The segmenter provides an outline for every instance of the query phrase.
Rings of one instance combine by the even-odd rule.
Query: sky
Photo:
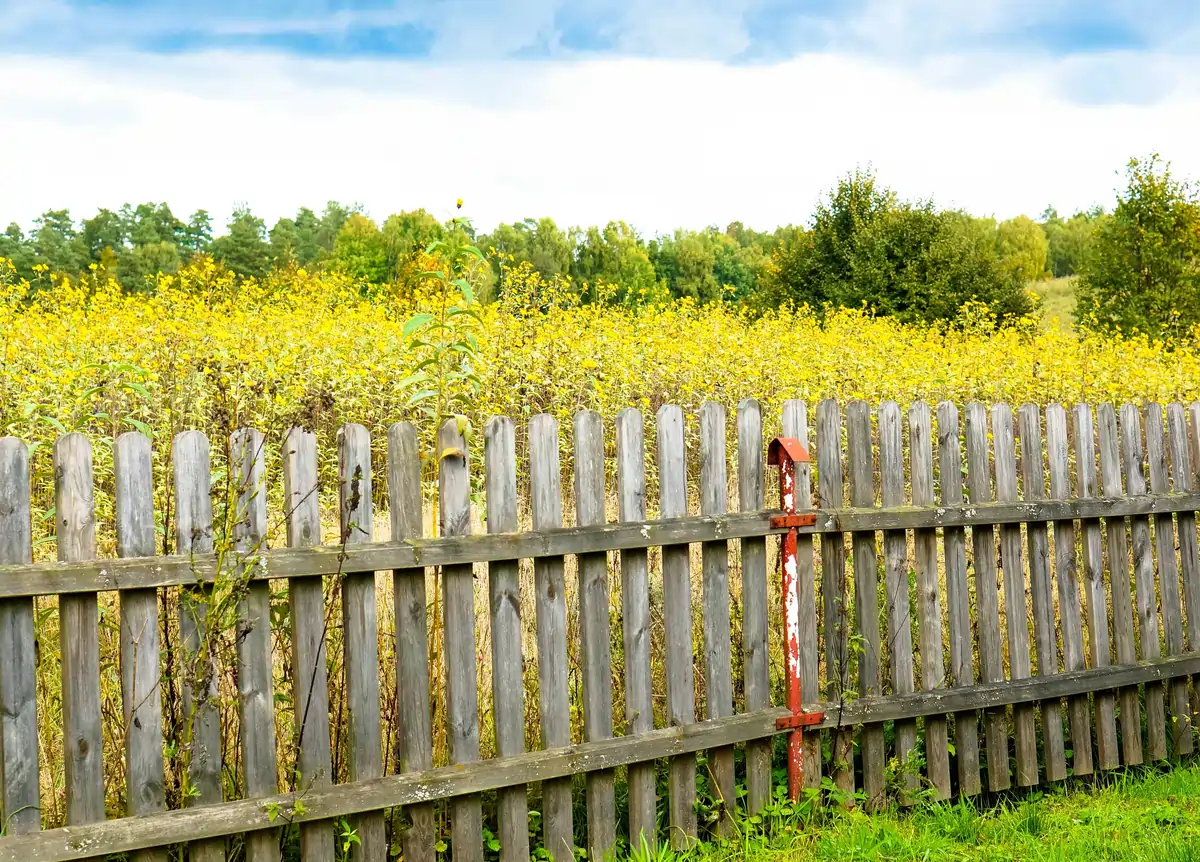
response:
[[[181,216],[204,207],[222,224],[235,206],[246,205],[268,221],[332,200],[360,204],[374,217],[420,207],[448,218],[458,197],[479,228],[548,215],[564,226],[624,219],[646,234],[739,221],[760,229],[807,221],[818,199],[842,174],[869,166],[900,195],[1001,218],[1112,205],[1128,158],[1158,152],[1183,176],[1200,177],[1200,1],[1171,0],[444,0],[0,0],[0,221],[29,225],[43,210],[67,207],[77,218],[127,202],[166,201]]]

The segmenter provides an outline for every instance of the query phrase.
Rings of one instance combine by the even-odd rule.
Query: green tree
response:
[[[359,213],[351,213],[339,231],[335,240],[331,261],[333,267],[359,282],[378,284],[391,280],[393,269],[382,233],[374,221]]]
[[[1052,207],[1048,207],[1042,215],[1041,226],[1048,243],[1047,267],[1051,275],[1057,278],[1065,277],[1077,274],[1083,266],[1083,261],[1091,246],[1096,228],[1108,217],[1099,206],[1073,215],[1064,221]]]
[[[491,234],[481,237],[480,243],[483,248],[495,251],[504,256],[511,256],[516,263],[527,261],[545,280],[569,273],[574,256],[574,249],[570,237],[549,218],[534,219],[528,218],[514,224],[500,224]],[[493,262],[498,274],[502,260],[498,259]]]
[[[1040,278],[1046,273],[1049,242],[1043,229],[1029,217],[1022,215],[1000,223],[996,229],[996,246],[1001,268],[1006,274],[1022,283],[1027,283]]]
[[[314,233],[314,239],[317,250],[315,257],[331,254],[333,250],[339,232],[355,208],[347,207],[335,201],[328,201],[326,207],[321,216]]]
[[[446,229],[436,218],[423,209],[395,213],[387,218],[381,230],[383,239],[389,259],[389,264],[393,272],[402,262],[412,258],[446,236]]]
[[[31,243],[26,238],[20,226],[15,222],[9,224],[5,231],[0,234],[0,256],[11,261],[16,269],[19,278],[32,279],[34,274],[33,270],[36,260]]]
[[[170,242],[163,241],[140,244],[120,256],[118,266],[119,279],[126,290],[132,292],[153,290],[153,278],[160,274],[170,274],[176,272],[182,263],[179,246]]]
[[[84,221],[82,225],[81,238],[90,260],[98,263],[104,250],[108,249],[119,255],[125,249],[128,239],[128,227],[123,215],[102,207],[95,216]]]
[[[659,298],[657,275],[645,245],[632,228],[624,222],[610,222],[602,229],[595,226],[586,229],[572,228],[572,242],[577,250],[572,275],[577,284],[581,286],[588,301],[611,301],[635,304]]]
[[[1124,332],[1140,331],[1157,338],[1172,339],[1193,333],[1200,324],[1200,196],[1190,183],[1172,176],[1169,165],[1154,154],[1144,159],[1131,159],[1126,170],[1127,185],[1112,215],[1098,226],[1091,252],[1086,256],[1077,286],[1077,318],[1083,325]]]
[[[295,255],[298,263],[302,266],[308,266],[316,261],[321,251],[318,245],[318,232],[320,228],[320,221],[314,212],[305,206],[298,211],[295,221],[296,237]]]
[[[49,266],[51,271],[73,275],[85,268],[87,256],[80,236],[76,229],[67,209],[53,211],[48,211],[34,221],[34,231],[32,237],[33,250],[38,262]]]
[[[277,269],[284,268],[296,264],[298,260],[297,249],[299,240],[296,222],[289,218],[281,217],[271,229],[269,235],[272,265]]]
[[[191,215],[183,233],[182,248],[187,252],[193,254],[207,251],[212,240],[211,216],[206,210],[200,209]]]
[[[261,219],[253,215],[247,207],[236,208],[228,225],[228,233],[212,241],[211,250],[213,257],[237,274],[246,277],[262,278],[267,274],[270,258],[270,247],[265,239],[265,225]]]

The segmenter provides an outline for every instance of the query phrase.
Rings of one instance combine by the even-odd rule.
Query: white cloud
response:
[[[318,208],[328,199],[362,203],[376,217],[420,206],[447,217],[460,196],[479,226],[549,214],[562,224],[592,224],[622,217],[647,232],[741,221],[760,228],[807,220],[816,199],[840,174],[870,162],[899,193],[1002,218],[1053,204],[1063,212],[1110,201],[1127,157],[1158,150],[1183,174],[1200,178],[1200,98],[1192,88],[1144,105],[1074,105],[1058,95],[1063,66],[1027,64],[977,85],[941,66],[935,75],[836,55],[808,55],[778,66],[731,66],[701,62],[620,60],[441,66],[368,61],[326,62],[214,53],[175,57],[112,56],[73,60],[30,57],[0,57],[0,222],[28,222],[45,208],[69,207],[77,217],[128,201],[167,200],[180,215],[204,207],[223,220],[235,203],[245,202],[270,223],[304,205]]]

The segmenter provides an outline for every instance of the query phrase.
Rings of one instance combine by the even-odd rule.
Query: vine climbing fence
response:
[[[295,852],[303,859],[430,860],[447,851],[459,860],[529,858],[532,843],[563,859],[581,844],[596,859],[628,846],[732,835],[775,794],[783,661],[773,478],[765,473],[765,437],[783,434],[812,449],[812,462],[795,464],[797,508],[816,516],[797,536],[798,665],[804,708],[823,715],[803,732],[804,783],[816,797],[871,807],[1026,787],[1192,752],[1200,689],[1200,553],[1197,532],[1200,405],[967,407],[912,405],[821,402],[811,428],[805,404],[792,401],[775,417],[746,400],[732,417],[711,401],[692,418],[670,404],[657,410],[650,432],[637,409],[606,420],[590,410],[575,415],[567,448],[554,417],[489,421],[478,446],[453,419],[438,431],[436,469],[423,466],[417,428],[403,422],[386,430],[386,463],[374,464],[368,430],[349,424],[339,436],[336,540],[323,545],[317,438],[298,428],[274,438],[246,429],[228,440],[230,507],[223,506],[207,438],[187,431],[170,442],[172,518],[156,517],[152,443],[136,432],[113,441],[116,559],[97,559],[92,446],[83,435],[64,435],[53,448],[56,562],[33,562],[29,451],[18,439],[0,439],[0,858],[25,862],[105,856],[274,859]],[[57,619],[62,710],[44,715],[42,624],[47,614]],[[121,714],[102,710],[101,630],[118,630]],[[167,739],[164,700],[179,693],[181,726]],[[58,740],[62,780],[47,782],[49,739]],[[286,547],[269,547],[271,508],[285,525]],[[155,555],[159,527],[174,537],[175,555]],[[436,499],[438,537],[426,537],[425,516]],[[384,502],[390,533],[383,541],[373,506]],[[115,772],[103,751],[115,744],[123,750]],[[232,711],[223,708],[225,679],[233,679]],[[56,820],[48,801],[61,795],[65,808]]]

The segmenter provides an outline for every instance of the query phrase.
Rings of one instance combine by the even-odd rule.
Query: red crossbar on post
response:
[[[805,448],[795,438],[774,438],[768,449],[768,464],[780,468],[780,500],[784,515],[771,518],[772,528],[789,530],[783,535],[781,553],[783,605],[785,621],[785,647],[787,671],[787,706],[792,715],[777,720],[777,728],[790,730],[788,737],[788,775],[789,795],[794,801],[799,798],[803,782],[803,727],[818,723],[825,717],[819,712],[804,713],[801,694],[799,642],[799,615],[797,585],[797,527],[815,524],[815,515],[796,515],[796,508],[794,463],[810,461]]]

